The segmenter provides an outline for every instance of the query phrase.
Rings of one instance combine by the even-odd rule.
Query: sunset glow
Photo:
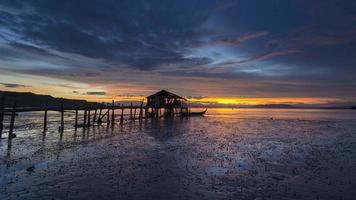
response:
[[[141,101],[144,97],[162,89],[190,98],[194,103],[232,105],[291,104],[309,104],[350,105],[356,103],[355,58],[352,52],[356,52],[354,15],[349,12],[350,5],[344,2],[335,6],[332,2],[306,1],[279,1],[278,3],[245,1],[209,1],[192,2],[178,1],[173,3],[144,1],[140,3],[111,2],[101,3],[99,8],[95,2],[84,4],[70,2],[64,3],[60,1],[36,3],[26,1],[15,3],[8,1],[0,3],[0,90],[7,91],[27,92],[92,101]],[[320,13],[320,7],[326,8]]]
[[[276,104],[326,104],[332,102],[337,102],[338,99],[333,99],[311,98],[246,98],[218,97],[205,97],[201,98],[194,98],[188,99],[192,102],[196,102],[205,104],[209,104],[213,103],[217,104],[234,105],[255,105]]]
[[[0,0],[0,200],[36,199],[121,200],[272,200],[307,200],[311,199],[334,200],[356,200],[356,0]]]

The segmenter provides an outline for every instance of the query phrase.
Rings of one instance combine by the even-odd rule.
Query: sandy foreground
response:
[[[4,137],[0,142],[0,199],[173,199],[351,199],[356,199],[356,120],[317,120],[254,118],[241,118],[208,116],[204,117],[180,118],[161,120],[145,120],[141,123],[137,122],[132,123],[128,122],[122,127],[117,125],[112,129],[105,126],[99,126],[84,130],[67,129],[62,136],[56,130],[55,122],[45,136],[41,133],[40,124],[28,126],[18,127],[18,136],[11,143]]]

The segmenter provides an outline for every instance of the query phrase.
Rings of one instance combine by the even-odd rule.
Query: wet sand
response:
[[[145,120],[141,123],[137,122],[127,122],[124,127],[116,126],[112,129],[105,126],[99,126],[85,130],[69,128],[71,123],[65,124],[67,128],[62,136],[55,130],[59,123],[50,122],[49,130],[46,135],[42,134],[40,121],[34,120],[16,128],[18,136],[11,143],[4,137],[0,142],[0,199],[216,199],[356,199],[356,120],[352,117],[343,118],[334,113],[312,113],[296,111],[294,115],[289,111],[283,115],[277,111],[263,111],[259,113],[247,111],[240,113],[216,110],[204,117],[180,118],[156,120]],[[331,119],[323,116],[335,115]],[[33,171],[27,168],[34,167]]]

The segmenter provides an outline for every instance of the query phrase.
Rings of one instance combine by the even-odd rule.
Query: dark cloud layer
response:
[[[32,87],[28,85],[19,84],[9,83],[0,83],[0,85],[2,85],[7,88],[13,88],[28,87]]]
[[[86,92],[85,95],[94,95],[99,96],[106,95],[106,92],[96,91],[89,91],[91,92]]]
[[[73,1],[53,0],[49,1],[41,0],[18,1],[14,0],[2,0],[0,4],[0,68],[18,72],[93,83],[108,84],[123,81],[131,83],[150,84],[154,87],[164,84],[161,79],[174,80],[178,77],[205,78],[213,81],[251,81],[260,83],[264,81],[287,81],[311,83],[308,94],[322,95],[333,92],[326,88],[331,88],[344,96],[347,94],[356,95],[349,89],[356,85],[356,60],[354,54],[356,50],[356,2],[351,0],[318,0],[312,1],[302,0],[298,1],[220,0],[162,1],[158,0],[116,1],[83,0]],[[299,86],[288,88],[281,84],[270,84],[269,88],[249,88],[255,91],[264,90],[271,93],[282,91],[290,96],[307,94]],[[234,87],[227,85],[221,88],[228,95],[234,93]]]
[[[111,63],[121,63],[144,70],[160,67],[165,64],[187,64],[192,65],[201,63],[202,58],[186,58],[182,55],[188,48],[201,42],[200,37],[208,33],[198,28],[208,17],[215,3],[209,6],[209,2],[193,1],[188,3],[178,1],[174,3],[166,1],[108,1],[104,3],[100,1],[36,1],[16,2],[9,1],[2,6],[9,9],[1,11],[0,24],[17,34],[19,38],[7,38],[11,41],[20,39],[42,47],[68,53],[74,53],[93,58],[102,59]],[[15,47],[27,48],[31,51],[40,51],[37,47],[30,47],[16,43],[9,43]],[[37,53],[44,54],[46,50]],[[13,10],[12,14],[7,10]],[[202,9],[196,10],[197,6]]]

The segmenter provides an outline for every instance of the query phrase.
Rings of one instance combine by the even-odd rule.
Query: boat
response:
[[[181,114],[184,116],[202,116],[206,113],[208,109],[203,110],[205,111],[197,112],[187,112]]]

